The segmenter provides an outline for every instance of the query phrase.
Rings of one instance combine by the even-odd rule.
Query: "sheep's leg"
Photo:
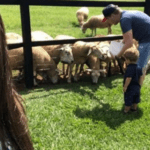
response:
[[[92,31],[92,35],[91,35],[93,38],[93,28]]]
[[[22,80],[24,77],[24,69],[20,69],[19,72],[19,76],[18,74],[17,81],[18,81]]]
[[[123,75],[124,73],[123,66],[121,64],[121,60],[119,59],[117,59],[119,67],[120,67],[120,71]]]
[[[79,74],[81,74],[81,72],[84,72],[84,64],[81,64]]]
[[[78,72],[79,64],[76,64],[75,75],[74,76],[74,80],[76,81],[80,80],[79,79],[78,75],[79,77]]]
[[[37,86],[38,85],[36,81],[36,78],[37,74],[35,70],[33,71],[33,75],[34,79],[33,80],[34,84],[33,82],[34,86]]]
[[[95,29],[95,37],[96,35],[96,27]]]
[[[113,62],[114,66],[114,71],[117,72],[118,68],[118,64],[117,66],[116,61],[114,58]]]
[[[108,35],[111,34],[112,34],[111,26],[109,26],[108,29]]]
[[[111,62],[112,61],[108,62],[108,77],[112,76],[111,75]]]
[[[71,64],[67,64],[67,67],[65,77],[68,75],[69,75],[70,65]]]
[[[65,65],[66,64],[62,63],[62,75],[65,75]]]
[[[68,77],[67,82],[70,83],[71,83],[72,70],[72,69],[74,65],[75,64],[70,64],[70,67],[68,69]]]

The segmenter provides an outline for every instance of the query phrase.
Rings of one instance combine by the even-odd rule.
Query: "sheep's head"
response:
[[[99,58],[100,59],[105,59],[105,55],[104,55],[103,51],[99,45],[93,45],[95,46],[91,46],[91,54]]]
[[[55,84],[58,82],[59,74],[59,70],[57,69],[52,69],[54,70],[49,70],[48,69],[47,74],[52,83]]]
[[[82,32],[85,33],[86,33],[87,28],[84,27],[84,23],[81,27]]]
[[[97,84],[98,82],[99,76],[100,78],[101,73],[106,73],[106,70],[104,69],[95,70],[93,69],[85,69],[91,73],[92,82],[93,84]]]
[[[111,56],[109,50],[110,45],[104,42],[100,42],[102,43],[98,44],[99,50],[102,56],[100,59],[105,60],[106,58],[110,58]]]
[[[62,45],[64,46],[59,49],[60,51],[60,60],[63,64],[64,63],[68,64],[73,63],[74,60],[72,52],[72,48],[70,44],[64,44],[66,45]]]

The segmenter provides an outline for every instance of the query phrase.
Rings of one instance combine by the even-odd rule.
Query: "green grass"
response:
[[[63,34],[73,36],[77,38],[87,37],[91,36],[91,30],[89,29],[88,28],[86,34],[83,34],[78,25],[78,23],[76,17],[76,11],[81,7],[64,7],[38,6],[30,6],[30,10],[31,16],[30,15],[31,23],[31,30],[33,31],[37,30],[41,30],[47,33],[53,37],[54,38],[58,35]],[[19,34],[23,33],[22,32],[21,29],[21,23],[20,16],[19,12],[20,10],[18,6],[0,6],[1,13],[3,17],[5,25],[6,31],[7,32],[15,32]],[[89,18],[94,15],[98,15],[102,13],[102,7],[97,8],[99,7],[93,8],[95,7],[90,7],[89,10]],[[119,23],[117,26],[113,26],[112,28],[113,34],[122,34]],[[107,29],[97,29],[97,34],[107,34]],[[127,8],[122,7],[122,9],[131,10],[139,10],[143,11],[144,9],[143,7],[137,8]]]
[[[150,86],[150,73],[146,77],[144,84],[141,91],[141,102],[139,105],[139,114],[122,115],[121,111],[123,106],[123,95],[122,88],[123,76],[121,75],[113,76],[109,78],[100,78],[98,85],[91,85],[89,76],[82,78],[82,80],[77,83],[68,84],[64,81],[61,80],[59,84],[55,85],[49,84],[40,86],[31,90],[26,89],[20,92],[20,93],[26,101],[26,107],[30,130],[35,150],[148,150],[150,146],[150,119],[150,91],[149,93]],[[73,36],[77,38],[86,37],[90,36],[91,31],[89,29],[86,34],[83,34],[79,28],[75,15],[75,13],[79,7],[70,7],[30,6],[32,31],[37,30],[41,30],[46,32],[53,37],[54,37],[60,34],[64,34]],[[19,10],[19,6],[0,6],[1,13],[6,27],[6,32],[15,32],[21,34],[21,24]],[[89,16],[101,14],[102,8],[96,8],[93,7],[89,8]],[[112,28],[114,34],[121,34],[120,24]],[[107,34],[107,29],[100,29],[96,31],[99,34]],[[134,9],[143,11],[143,8],[131,8]],[[121,8],[124,9],[132,9],[130,8]]]
[[[45,85],[39,87],[33,90],[26,90],[21,92],[22,95],[26,100],[27,111],[29,119],[29,124],[32,137],[35,149],[60,150],[101,150],[120,150],[124,149],[129,150],[145,150],[149,149],[150,139],[150,123],[149,119],[150,115],[149,111],[150,105],[149,99],[150,99],[149,89],[150,79],[150,74],[148,74],[145,81],[144,85],[142,89],[141,101],[142,101],[139,105],[139,113],[137,114],[123,115],[121,111],[123,106],[123,100],[122,83],[123,79],[122,75],[113,76],[106,79],[102,78],[97,85],[91,85],[90,80],[90,76],[83,79],[78,83],[73,83],[72,85],[62,82],[60,84],[47,86]]]

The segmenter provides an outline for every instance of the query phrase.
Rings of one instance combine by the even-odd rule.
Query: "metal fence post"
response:
[[[29,9],[28,0],[20,0],[20,10],[21,14],[22,30],[23,38],[24,54],[24,58],[25,66],[24,64],[25,78],[25,83],[27,88],[32,88],[33,86],[33,60],[31,45],[31,33],[30,20],[30,16]]]
[[[148,15],[150,16],[150,0],[146,0],[145,3],[144,12]]]

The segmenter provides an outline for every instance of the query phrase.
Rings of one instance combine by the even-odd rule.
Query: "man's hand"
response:
[[[111,57],[111,59],[114,60],[115,58],[115,57],[110,51]]]
[[[124,86],[123,89],[124,94],[125,93],[127,89],[128,88]]]

